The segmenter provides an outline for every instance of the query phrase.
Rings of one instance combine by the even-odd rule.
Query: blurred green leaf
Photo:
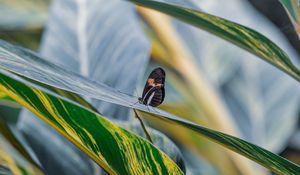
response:
[[[4,40],[8,41],[12,43],[17,44],[22,46],[33,50],[37,50],[38,49],[42,31],[40,30],[26,31],[28,30],[12,31],[1,31],[1,28],[0,31],[0,38]]]
[[[0,5],[0,29],[8,31],[9,30],[14,30],[27,29],[25,30],[39,29],[43,26],[46,21],[48,13],[48,8],[50,1],[51,0],[1,0]]]
[[[14,136],[7,125],[0,119],[0,167],[3,166],[0,169],[0,174],[12,173],[13,174],[20,175],[24,174],[25,175],[40,175],[44,174],[37,164],[36,164],[23,147],[20,143]]]
[[[228,148],[253,160],[274,172],[280,174],[299,174],[300,167],[277,155],[255,145],[235,137],[206,128],[186,120],[180,118],[164,111],[136,103],[137,99],[133,97],[120,92],[100,83],[89,80],[73,73],[65,70],[38,57],[34,53],[9,44],[5,42],[0,42],[0,67],[2,71],[7,70],[34,80],[39,81],[52,86],[72,92],[108,102],[132,108],[133,107],[142,111],[153,114],[160,118],[161,122],[165,121],[180,125],[190,129]],[[63,133],[70,139],[75,136],[77,140],[81,142],[82,149],[87,150],[91,145],[85,143],[81,140],[78,140],[77,130],[70,129],[75,127],[79,130],[81,125],[85,126],[87,130],[91,129],[92,135],[99,136],[99,133],[95,133],[94,128],[92,128],[93,124],[102,127],[102,122],[112,127],[114,125],[104,119],[96,117],[98,115],[82,108],[77,110],[74,104],[57,98],[52,95],[46,94],[35,88],[26,88],[25,84],[16,81],[2,74],[0,78],[2,88],[0,90],[6,93],[20,103],[42,117],[41,113],[50,117],[43,120],[57,124],[56,129]],[[91,115],[92,119],[95,120],[90,123],[83,116]],[[54,103],[61,110],[53,110]],[[28,104],[35,101],[39,103],[32,106]],[[8,89],[18,90],[17,94],[23,98],[16,96],[17,93]],[[89,156],[94,156],[94,152],[89,152]],[[71,118],[67,117],[68,112],[73,117]],[[32,86],[37,86],[25,81]],[[31,98],[29,94],[35,95]],[[126,148],[128,152],[131,149]],[[71,122],[68,124],[64,121]],[[68,133],[73,135],[67,136]],[[83,136],[86,136],[85,131]],[[80,116],[78,118],[73,116]],[[83,137],[85,139],[90,137]],[[66,117],[63,119],[60,117]]]
[[[285,9],[288,14],[290,19],[299,38],[300,38],[300,1],[298,0],[280,0],[281,3]]]
[[[33,112],[49,124],[66,137],[94,160],[110,174],[183,174],[177,166],[171,159],[154,147],[148,142],[141,138],[136,136],[112,123],[98,114],[93,112],[62,98],[26,85],[21,83],[21,79],[15,80],[17,77],[7,72],[0,75],[0,89],[16,100],[18,102]],[[9,76],[16,78],[14,79],[10,78]]]
[[[17,120],[18,121],[20,109],[20,105],[14,101],[11,97],[7,96],[5,93],[1,92],[0,93],[0,122],[1,120],[1,119],[8,123],[12,124],[16,124]]]
[[[270,40],[261,34],[249,28],[227,20],[202,12],[178,6],[151,0],[128,0],[144,7],[150,8],[172,16],[197,27],[207,31],[228,41],[258,56],[282,70],[298,81],[300,81],[300,72],[298,68],[293,64],[286,53]]]
[[[24,47],[36,50],[38,49],[40,39],[42,30],[47,19],[48,13],[48,7],[50,3],[50,0],[2,0],[0,3],[0,38],[13,43],[21,45]]]

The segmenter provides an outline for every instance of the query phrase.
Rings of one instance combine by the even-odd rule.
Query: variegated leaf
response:
[[[249,158],[279,174],[296,174],[300,172],[300,167],[277,155],[250,143],[232,136],[203,127],[189,121],[180,118],[164,111],[158,109],[148,108],[141,104],[132,105],[135,98],[119,92],[102,84],[90,80],[62,69],[55,65],[39,58],[31,52],[19,48],[1,41],[0,58],[0,67],[2,72],[6,72],[0,79],[2,81],[0,90],[6,93],[20,103],[24,105],[41,117],[48,115],[53,116],[47,120],[51,119],[56,123],[62,120],[61,117],[74,112],[74,117],[65,119],[70,123],[62,122],[65,124],[54,127],[61,132],[65,131],[66,126],[68,128],[67,133],[72,134],[75,138],[66,135],[72,142],[79,141],[82,145],[76,144],[81,148],[88,152],[91,157],[95,158],[94,152],[89,152],[88,148],[79,146],[91,143],[84,142],[78,138],[77,132],[70,128],[70,126],[83,125],[89,129],[92,129],[91,124],[85,123],[89,121],[84,119],[84,122],[79,122],[83,116],[91,115],[98,119],[91,122],[97,124],[97,127],[103,127],[97,122],[102,121],[109,126],[115,126],[103,118],[95,117],[99,115],[87,110],[80,111],[70,110],[76,104],[70,103],[62,103],[62,99],[57,99],[57,95],[50,95],[51,93],[46,90],[42,90],[51,96],[46,96],[40,91],[41,87],[37,89],[33,88],[35,93],[41,96],[40,98],[34,97],[26,98],[28,94],[31,94],[32,88],[25,88],[25,84],[20,83],[21,79],[5,71],[3,70],[8,70],[15,73],[62,89],[66,89],[89,97],[128,107],[133,107],[142,111],[156,115],[154,117],[159,117],[162,122],[170,122],[192,130],[232,150]],[[32,98],[41,100],[37,109],[30,106]],[[22,95],[21,100],[16,97],[16,92],[8,90],[14,88],[20,88],[22,84],[22,89],[17,95]],[[98,163],[102,165],[107,171],[110,167],[106,164],[104,164],[100,160]],[[52,110],[53,103],[57,104],[60,110]],[[26,83],[33,87],[38,86],[26,81]],[[19,81],[8,78],[13,77]],[[40,112],[44,112],[50,110],[42,115]],[[14,84],[17,84],[17,86],[10,87]],[[61,109],[63,113],[58,113]],[[4,76],[9,74],[10,77]],[[50,103],[49,99],[54,102]],[[84,134],[84,138],[88,137]],[[99,133],[93,133],[97,135]],[[45,106],[49,108],[42,107]]]
[[[34,113],[66,137],[79,148],[92,158],[96,162],[110,174],[183,174],[182,172],[172,160],[162,152],[145,140],[117,126],[102,116],[68,100],[40,87],[41,90],[25,84],[32,84],[8,72],[1,70],[0,79],[0,90],[8,95]]]

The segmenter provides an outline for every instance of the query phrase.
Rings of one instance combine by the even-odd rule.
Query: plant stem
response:
[[[153,143],[152,139],[145,126],[141,118],[142,117],[139,117],[135,109],[133,109],[134,112],[137,119],[139,120],[143,130],[144,130],[144,132],[148,140],[153,144]]]

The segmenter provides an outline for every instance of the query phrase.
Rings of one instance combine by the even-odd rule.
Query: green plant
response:
[[[279,174],[298,174],[300,170],[299,166],[267,150],[238,138],[241,134],[235,125],[217,93],[204,79],[201,71],[194,62],[192,56],[182,43],[166,17],[138,6],[137,10],[148,24],[147,32],[153,41],[151,53],[153,57],[168,68],[169,76],[173,81],[176,90],[184,101],[180,103],[167,103],[163,108],[171,112],[150,108],[135,102],[138,100],[132,95],[143,71],[144,72],[150,47],[147,39],[136,21],[140,19],[135,15],[135,8],[130,2],[102,2],[101,13],[97,13],[99,2],[69,1],[58,1],[53,4],[51,13],[41,45],[40,53],[42,56],[4,41],[0,41],[0,88],[2,100],[12,103],[17,102],[31,111],[62,135],[61,139],[67,139],[97,163],[105,171],[110,174],[184,174],[181,155],[176,147],[163,135],[154,130],[150,132],[154,136],[154,145],[135,134],[143,135],[142,131],[130,112],[130,108],[137,109],[152,126],[169,134],[185,149],[190,147],[217,167],[222,174],[254,174],[262,171],[253,167],[251,162],[232,152],[233,151],[253,160],[272,171]],[[282,70],[299,82],[300,71],[290,60],[283,50],[263,35],[253,30],[238,24],[201,12],[182,7],[149,0],[129,0],[139,5],[157,10],[175,17],[212,33],[233,43],[258,56]],[[53,149],[48,144],[55,146],[55,142],[37,140],[39,133],[34,133],[30,126],[41,125],[40,130],[47,133],[47,126],[29,113],[23,111],[18,122],[24,122],[28,129],[24,131],[26,139],[31,141],[30,146],[35,149],[34,142],[43,143],[46,151]],[[0,148],[6,155],[0,158],[0,164],[3,168],[16,174],[26,174],[27,169],[31,173],[30,166],[18,166],[19,157],[13,157],[11,151]],[[52,173],[57,170],[46,169],[43,158],[39,157],[42,168],[26,152],[22,151],[23,158],[32,164],[38,175],[43,167],[47,173]],[[2,139],[0,144],[13,145],[15,141],[9,141]],[[61,7],[71,7],[66,14],[61,15]],[[91,173],[81,167],[76,173]],[[56,155],[66,147],[61,147],[55,150]],[[231,150],[225,150],[211,141],[215,142]],[[107,120],[104,116],[117,119],[112,121]],[[115,14],[111,14],[109,9],[115,9]],[[77,16],[78,24],[72,23]],[[3,129],[0,134],[6,135]],[[52,63],[65,66],[63,68]],[[19,143],[20,148],[25,143]],[[68,143],[63,143],[73,149]],[[218,158],[214,157],[216,151]],[[72,169],[67,171],[72,174]]]

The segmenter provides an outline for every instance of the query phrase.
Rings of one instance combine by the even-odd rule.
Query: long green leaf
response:
[[[171,122],[189,128],[197,133],[202,135],[208,138],[213,141],[218,143],[228,148],[253,160],[277,174],[288,175],[286,174],[296,175],[300,173],[300,167],[297,165],[271,152],[260,147],[238,138],[216,131],[198,125],[193,123],[182,120],[178,120],[173,118],[168,118],[165,122]],[[148,117],[154,117],[149,115],[148,115]]]
[[[134,103],[138,100],[132,97],[99,83],[84,78],[71,72],[66,71],[55,65],[43,60],[32,53],[4,42],[0,42],[0,71],[7,70],[26,77],[49,85],[58,88],[62,89],[89,97],[124,106],[141,110],[155,115],[163,121],[170,121],[191,129],[196,132],[228,148],[253,160],[274,172],[281,174],[300,174],[300,167],[277,155],[255,145],[237,138],[215,131],[205,128],[193,123],[161,110],[152,108],[138,103]],[[24,90],[18,89],[24,98],[33,93],[25,90],[31,88],[25,88]],[[84,117],[78,112],[83,112],[80,110],[78,111],[74,109],[74,111],[67,110],[76,116]],[[40,99],[36,95],[33,97],[25,99],[29,102]],[[43,112],[47,109],[43,107],[43,104],[39,104],[40,106],[34,106]],[[84,110],[84,116],[88,113],[92,116],[97,114]],[[40,89],[42,88],[29,82],[25,83]],[[50,98],[51,100],[55,100],[54,102],[59,104],[60,100]],[[38,94],[42,96],[42,92],[35,89]],[[0,79],[2,81],[8,79],[2,76]],[[49,107],[49,102],[39,101],[48,104],[48,108],[53,109]],[[0,91],[7,93],[7,91],[0,89]],[[73,107],[72,102],[67,105]],[[14,100],[20,102],[14,96]],[[62,106],[59,106],[64,109],[69,109]],[[43,96],[42,100],[45,100],[44,95]],[[101,118],[101,121],[107,121]],[[85,123],[79,123],[85,126]],[[10,94],[11,98],[14,94]],[[73,122],[71,119],[67,121]],[[55,118],[50,118],[52,119],[56,121]],[[87,126],[90,130],[89,124]],[[18,83],[20,89],[20,83]],[[36,112],[36,114],[41,114]],[[6,85],[0,82],[1,84]]]
[[[44,92],[20,82],[23,81],[12,74],[1,71],[0,78],[0,89],[19,103],[33,112],[53,127],[77,146],[86,153],[110,174],[183,174],[177,166],[171,159],[148,142],[141,138],[136,136],[112,123],[98,114],[88,110],[87,109],[55,95],[50,92]],[[9,77],[14,77],[14,79]]]
[[[128,0],[144,7],[150,8],[169,15],[177,18],[183,21],[202,29],[207,31],[228,41],[258,56],[282,70],[298,81],[300,81],[300,72],[298,68],[293,64],[286,53],[270,40],[261,34],[249,28],[227,20],[202,12],[178,6],[151,0]]]

